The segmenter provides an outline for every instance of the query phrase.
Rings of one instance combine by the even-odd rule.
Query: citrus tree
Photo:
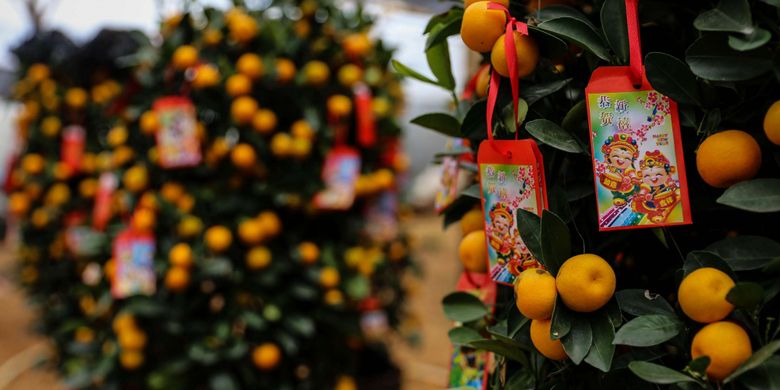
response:
[[[773,60],[777,54],[778,2],[772,1],[723,0],[718,2],[639,1],[639,15],[646,76],[652,88],[677,102],[693,223],[685,226],[601,232],[594,202],[594,177],[585,90],[595,68],[630,63],[625,1],[620,0],[588,1],[468,1],[432,18],[426,28],[426,53],[431,77],[397,62],[393,65],[399,74],[452,91],[453,110],[418,116],[411,122],[468,141],[469,148],[453,148],[440,155],[459,157],[461,169],[478,173],[475,154],[489,131],[496,139],[531,139],[538,143],[543,157],[549,206],[537,215],[520,209],[512,222],[538,264],[520,262],[514,287],[498,285],[496,303],[486,304],[472,294],[457,292],[444,298],[444,311],[458,325],[448,333],[454,345],[464,350],[491,351],[497,358],[488,383],[493,388],[655,388],[660,385],[677,388],[774,388],[780,384],[778,308],[780,235],[775,221],[780,210],[778,77]],[[480,209],[479,177],[475,184],[463,191],[443,212],[445,224],[460,222],[464,235],[459,254],[467,274],[486,272],[485,218],[512,218],[498,209]],[[452,77],[447,38],[455,35],[480,56],[483,65],[462,90]],[[515,127],[511,73],[512,63],[519,82],[518,115],[523,126]],[[592,148],[622,148],[629,153],[637,148],[630,138],[616,138]],[[512,30],[517,58],[509,62],[504,40]],[[490,93],[496,101],[490,130],[485,123]],[[517,32],[513,18],[527,23],[528,35]],[[615,206],[632,199],[615,195]],[[492,69],[500,76],[488,87]],[[658,165],[670,173],[669,163]]]
[[[367,35],[372,22],[359,8],[347,15],[327,1],[273,1],[260,10],[238,7],[225,11],[190,4],[184,12],[165,20],[154,44],[139,33],[108,32],[79,48],[57,33],[38,35],[15,50],[22,65],[14,96],[24,105],[18,124],[22,147],[9,181],[9,210],[21,227],[20,280],[40,309],[40,330],[54,340],[56,365],[70,388],[356,388],[355,371],[381,372],[389,367],[380,340],[401,319],[403,298],[402,277],[409,264],[406,243],[398,229],[397,177],[408,165],[399,148],[400,129],[392,118],[400,98],[396,76],[386,70],[392,52]],[[344,154],[353,165],[336,165],[337,182],[327,164]]]

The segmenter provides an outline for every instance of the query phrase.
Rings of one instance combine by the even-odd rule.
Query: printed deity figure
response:
[[[671,175],[675,172],[675,168],[664,154],[658,150],[654,151],[647,152],[639,164],[640,171],[638,176],[641,182],[638,194],[634,198],[632,208],[635,212],[644,213],[654,223],[663,223],[680,200],[679,191]]]
[[[607,138],[602,148],[604,159],[605,170],[599,174],[599,182],[605,187],[611,191],[613,196],[613,204],[617,206],[624,206],[629,200],[630,196],[636,192],[636,173],[634,164],[639,155],[637,143],[629,134],[619,133]]]

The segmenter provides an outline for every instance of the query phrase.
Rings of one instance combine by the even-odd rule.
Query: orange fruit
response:
[[[109,145],[113,147],[117,147],[123,144],[127,141],[128,136],[128,132],[125,126],[115,126],[110,129],[107,135],[107,141]]]
[[[231,109],[231,116],[235,122],[242,125],[250,123],[258,109],[258,104],[255,99],[248,96],[242,96],[237,98],[232,102]]]
[[[293,139],[286,133],[277,133],[272,137],[271,142],[271,150],[273,155],[277,157],[285,157],[290,155],[292,151],[292,144]]]
[[[347,56],[353,58],[358,58],[363,57],[368,54],[372,47],[372,44],[370,39],[366,33],[352,33],[343,38],[342,46]]]
[[[535,319],[531,321],[530,332],[531,341],[538,352],[549,359],[560,361],[566,359],[567,356],[560,340],[553,340],[550,335],[551,321],[550,319],[540,320]]]
[[[91,198],[95,196],[98,187],[98,183],[96,179],[92,178],[86,178],[80,182],[79,187],[79,192],[82,197],[87,198]]]
[[[180,199],[184,195],[186,190],[182,184],[175,182],[167,182],[163,184],[160,190],[160,194],[162,198],[169,202],[174,203]]]
[[[239,73],[231,76],[227,79],[225,86],[227,94],[232,97],[237,97],[243,95],[249,94],[252,90],[252,80],[247,76],[243,74]]]
[[[341,376],[338,380],[333,390],[358,390],[356,382],[351,376]]]
[[[40,63],[33,63],[28,69],[26,73],[26,77],[31,81],[35,83],[38,83],[48,78],[51,73],[49,68],[47,65]]]
[[[326,84],[330,76],[330,69],[327,64],[321,61],[313,60],[304,65],[303,71],[305,80],[308,84],[316,86],[320,86]]]
[[[208,248],[215,252],[222,252],[229,248],[232,243],[232,232],[226,227],[218,225],[217,226],[213,226],[208,229],[205,234],[205,241]]]
[[[281,359],[281,351],[278,346],[272,343],[264,343],[254,348],[252,352],[252,359],[255,366],[262,371],[270,371],[277,367]]]
[[[252,121],[252,125],[254,130],[262,134],[269,134],[276,128],[278,121],[276,114],[272,111],[268,109],[259,109],[253,117]]]
[[[160,126],[159,118],[155,112],[150,110],[144,112],[139,119],[139,126],[142,132],[147,135],[151,135],[157,132]]]
[[[764,131],[767,137],[772,143],[776,145],[780,145],[780,101],[776,101],[770,106],[765,115],[763,125]]]
[[[201,220],[197,217],[190,215],[183,218],[179,223],[177,227],[177,232],[180,237],[185,238],[192,238],[200,234],[203,228],[203,224]]]
[[[295,22],[293,26],[293,29],[296,35],[301,38],[305,38],[308,37],[311,31],[311,25],[308,21],[304,19],[300,19]]]
[[[119,356],[120,363],[123,368],[127,370],[135,370],[139,368],[143,364],[144,360],[144,355],[139,351],[122,351]]]
[[[170,264],[174,266],[184,268],[188,268],[192,266],[193,262],[193,253],[191,248],[188,244],[184,243],[179,243],[174,245],[169,252],[168,257]]]
[[[567,307],[577,312],[592,312],[604,306],[611,298],[614,293],[616,285],[615,273],[609,264],[602,258],[593,254],[581,254],[570,258],[563,263],[558,272],[556,279],[556,285],[558,293]]]
[[[265,268],[271,263],[272,259],[272,254],[270,250],[266,247],[258,246],[259,247],[254,247],[248,251],[246,255],[245,260],[247,267],[251,270],[260,270]]]
[[[516,56],[516,62],[517,75],[521,78],[530,75],[535,69],[539,56],[538,48],[535,42],[530,36],[524,35],[514,30],[513,35],[515,44]],[[505,43],[505,35],[501,35],[496,41],[491,52],[491,61],[493,68],[501,75],[505,77],[510,77],[509,69],[506,58]]]
[[[248,144],[243,143],[235,146],[231,153],[231,160],[235,166],[241,169],[248,169],[254,167],[257,160],[256,152],[252,146]]]
[[[392,105],[390,101],[386,98],[380,96],[373,99],[371,108],[373,113],[376,117],[382,118],[386,117],[390,114],[392,109]]]
[[[461,37],[466,46],[475,51],[484,53],[490,51],[500,36],[505,33],[506,17],[503,11],[497,10],[491,10],[487,8],[488,1],[478,1],[468,6],[463,15],[461,30]]]
[[[178,70],[183,70],[193,66],[197,64],[198,60],[198,50],[194,47],[190,45],[182,45],[177,48],[173,53],[171,63],[174,68]]]
[[[104,265],[103,267],[104,273],[109,282],[113,282],[114,276],[115,276],[116,266],[113,260],[114,259],[109,259]]]
[[[82,108],[86,105],[88,98],[88,94],[84,89],[80,88],[71,88],[66,91],[65,98],[65,102],[69,107],[79,109],[77,108]]]
[[[46,116],[42,121],[40,127],[43,134],[48,137],[54,137],[58,135],[62,125],[61,121],[58,117],[54,116]]]
[[[476,80],[475,93],[479,98],[483,98],[487,96],[487,93],[491,75],[490,74],[490,66],[484,64],[478,71],[478,75]]]
[[[219,71],[217,67],[211,64],[206,64],[204,65],[199,65],[196,69],[192,82],[192,86],[196,89],[203,89],[213,87],[219,84],[221,77]]]
[[[487,253],[485,237],[485,230],[476,230],[464,236],[459,245],[459,255],[461,262],[466,270],[470,272],[484,273],[487,269]]]
[[[190,273],[188,269],[182,267],[174,266],[167,270],[165,277],[165,284],[166,288],[172,291],[176,292],[180,292],[186,289],[190,282]]]
[[[709,323],[722,320],[733,311],[734,307],[725,297],[735,284],[734,280],[727,274],[715,268],[709,267],[703,267],[692,272],[683,279],[678,290],[678,300],[683,311],[692,320],[702,323]]]
[[[294,62],[288,59],[284,58],[280,58],[276,60],[275,68],[276,66],[276,73],[278,81],[282,83],[286,83],[292,81],[295,76],[297,70]]]
[[[310,124],[305,120],[301,119],[294,122],[291,126],[291,132],[294,138],[298,138],[310,140],[314,140],[314,131]]]
[[[699,147],[696,156],[697,170],[704,181],[711,186],[718,188],[726,188],[739,182],[751,179],[758,173],[761,165],[762,155],[760,147],[754,138],[746,132],[738,130],[727,130],[708,136]]]
[[[112,327],[115,333],[119,334],[123,332],[128,331],[134,330],[137,326],[135,319],[131,314],[125,313],[121,313],[114,318],[112,322]]]
[[[332,267],[324,267],[320,272],[319,278],[320,284],[323,288],[329,289],[337,287],[340,281],[340,275],[338,270]]]
[[[344,300],[343,294],[340,290],[336,289],[331,289],[324,294],[323,299],[325,303],[332,306],[336,306],[342,304]]]
[[[128,169],[125,173],[123,177],[123,184],[126,189],[131,192],[136,193],[140,192],[146,188],[148,184],[148,173],[146,168],[140,165],[136,165]]]
[[[311,151],[312,147],[312,143],[308,139],[300,138],[295,138],[292,142],[291,150],[291,154],[297,158],[302,159],[308,157]]]
[[[222,32],[214,28],[210,28],[204,31],[202,39],[203,39],[203,43],[207,46],[214,46],[218,45],[221,41],[223,37]]]
[[[354,64],[346,64],[339,69],[337,76],[339,83],[346,87],[351,88],[358,82],[362,80],[363,76],[363,70],[358,66]]]
[[[298,253],[302,262],[306,264],[312,264],[316,263],[319,259],[320,255],[320,251],[317,245],[311,242],[304,242],[298,245]]]
[[[352,111],[352,102],[350,98],[346,96],[342,95],[333,95],[328,98],[326,104],[328,113],[333,116],[337,118],[342,118],[348,116]]]
[[[515,283],[514,288],[516,295],[516,305],[519,311],[525,316],[531,319],[540,320],[551,318],[555,303],[557,294],[555,278],[545,270],[537,268],[532,268],[521,272]]]
[[[62,183],[55,183],[47,192],[45,202],[48,205],[52,205],[57,206],[62,205],[66,203],[70,200],[71,196],[70,189],[66,184]]]
[[[25,156],[22,160],[21,164],[22,170],[31,175],[37,175],[43,172],[46,164],[45,160],[40,154],[32,153]]]
[[[183,212],[188,214],[192,210],[195,205],[196,200],[192,195],[186,194],[181,197],[176,203],[177,208]]]
[[[269,236],[275,236],[279,234],[282,230],[281,221],[279,217],[272,211],[264,211],[259,214],[257,218],[261,225],[264,232]]]
[[[138,202],[138,206],[143,208],[147,208],[153,210],[158,210],[158,206],[157,197],[152,190],[147,190],[141,197]]]
[[[464,0],[464,8],[468,7],[472,4],[479,1],[485,1],[483,0]],[[492,0],[493,2],[498,3],[504,6],[504,7],[508,7],[509,5],[509,0]]]
[[[118,343],[120,347],[124,350],[141,350],[146,346],[147,342],[147,337],[145,333],[135,328],[126,329],[118,333]]]
[[[246,76],[252,80],[255,80],[261,77],[264,73],[264,64],[261,57],[256,54],[252,53],[246,53],[239,57],[236,63],[236,68],[237,72]]]
[[[74,337],[75,341],[80,342],[78,343],[86,344],[90,343],[94,340],[95,332],[91,329],[85,326],[79,326],[76,330]]]
[[[136,230],[141,231],[151,231],[154,227],[156,223],[156,216],[152,210],[145,208],[140,208],[133,213],[132,221],[132,225]]]
[[[252,219],[247,219],[239,224],[238,229],[238,235],[242,242],[246,244],[254,245],[258,244],[263,241],[265,237],[265,233],[260,222],[256,220]]]
[[[722,321],[708,324],[696,333],[692,341],[691,350],[692,360],[704,356],[710,357],[710,363],[706,370],[707,376],[711,379],[719,381],[729,376],[752,355],[752,348],[750,338],[743,328],[731,322]]]
[[[30,218],[30,222],[31,222],[33,226],[39,229],[44,228],[48,224],[49,220],[49,214],[47,210],[38,208],[33,212]]]
[[[469,211],[461,218],[460,223],[461,229],[464,236],[474,231],[480,230],[484,229],[484,216],[481,208],[474,208]]]
[[[230,37],[235,41],[241,43],[245,43],[254,39],[258,32],[258,25],[256,20],[251,16],[244,13],[238,13],[227,22]]]

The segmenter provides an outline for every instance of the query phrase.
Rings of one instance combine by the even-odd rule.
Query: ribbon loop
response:
[[[627,29],[629,42],[630,68],[632,81],[635,86],[640,86],[643,81],[643,66],[638,17],[638,0],[625,0],[626,13]]]

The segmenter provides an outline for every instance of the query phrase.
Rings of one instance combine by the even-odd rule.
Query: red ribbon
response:
[[[515,138],[518,139],[519,127],[519,114],[518,110],[519,102],[519,78],[517,72],[517,53],[514,38],[514,30],[523,35],[528,35],[528,29],[527,24],[516,20],[503,5],[492,2],[488,2],[488,9],[504,11],[508,21],[506,25],[504,44],[506,61],[509,72],[513,102],[513,110],[515,121]],[[498,92],[500,87],[500,75],[492,68],[487,104],[487,134],[490,144],[495,148],[492,131],[493,115],[497,101]]]
[[[638,0],[626,0],[625,4],[626,8],[626,15],[629,44],[630,58],[630,68],[632,80],[635,86],[641,86],[643,79],[643,68],[638,17]]]

